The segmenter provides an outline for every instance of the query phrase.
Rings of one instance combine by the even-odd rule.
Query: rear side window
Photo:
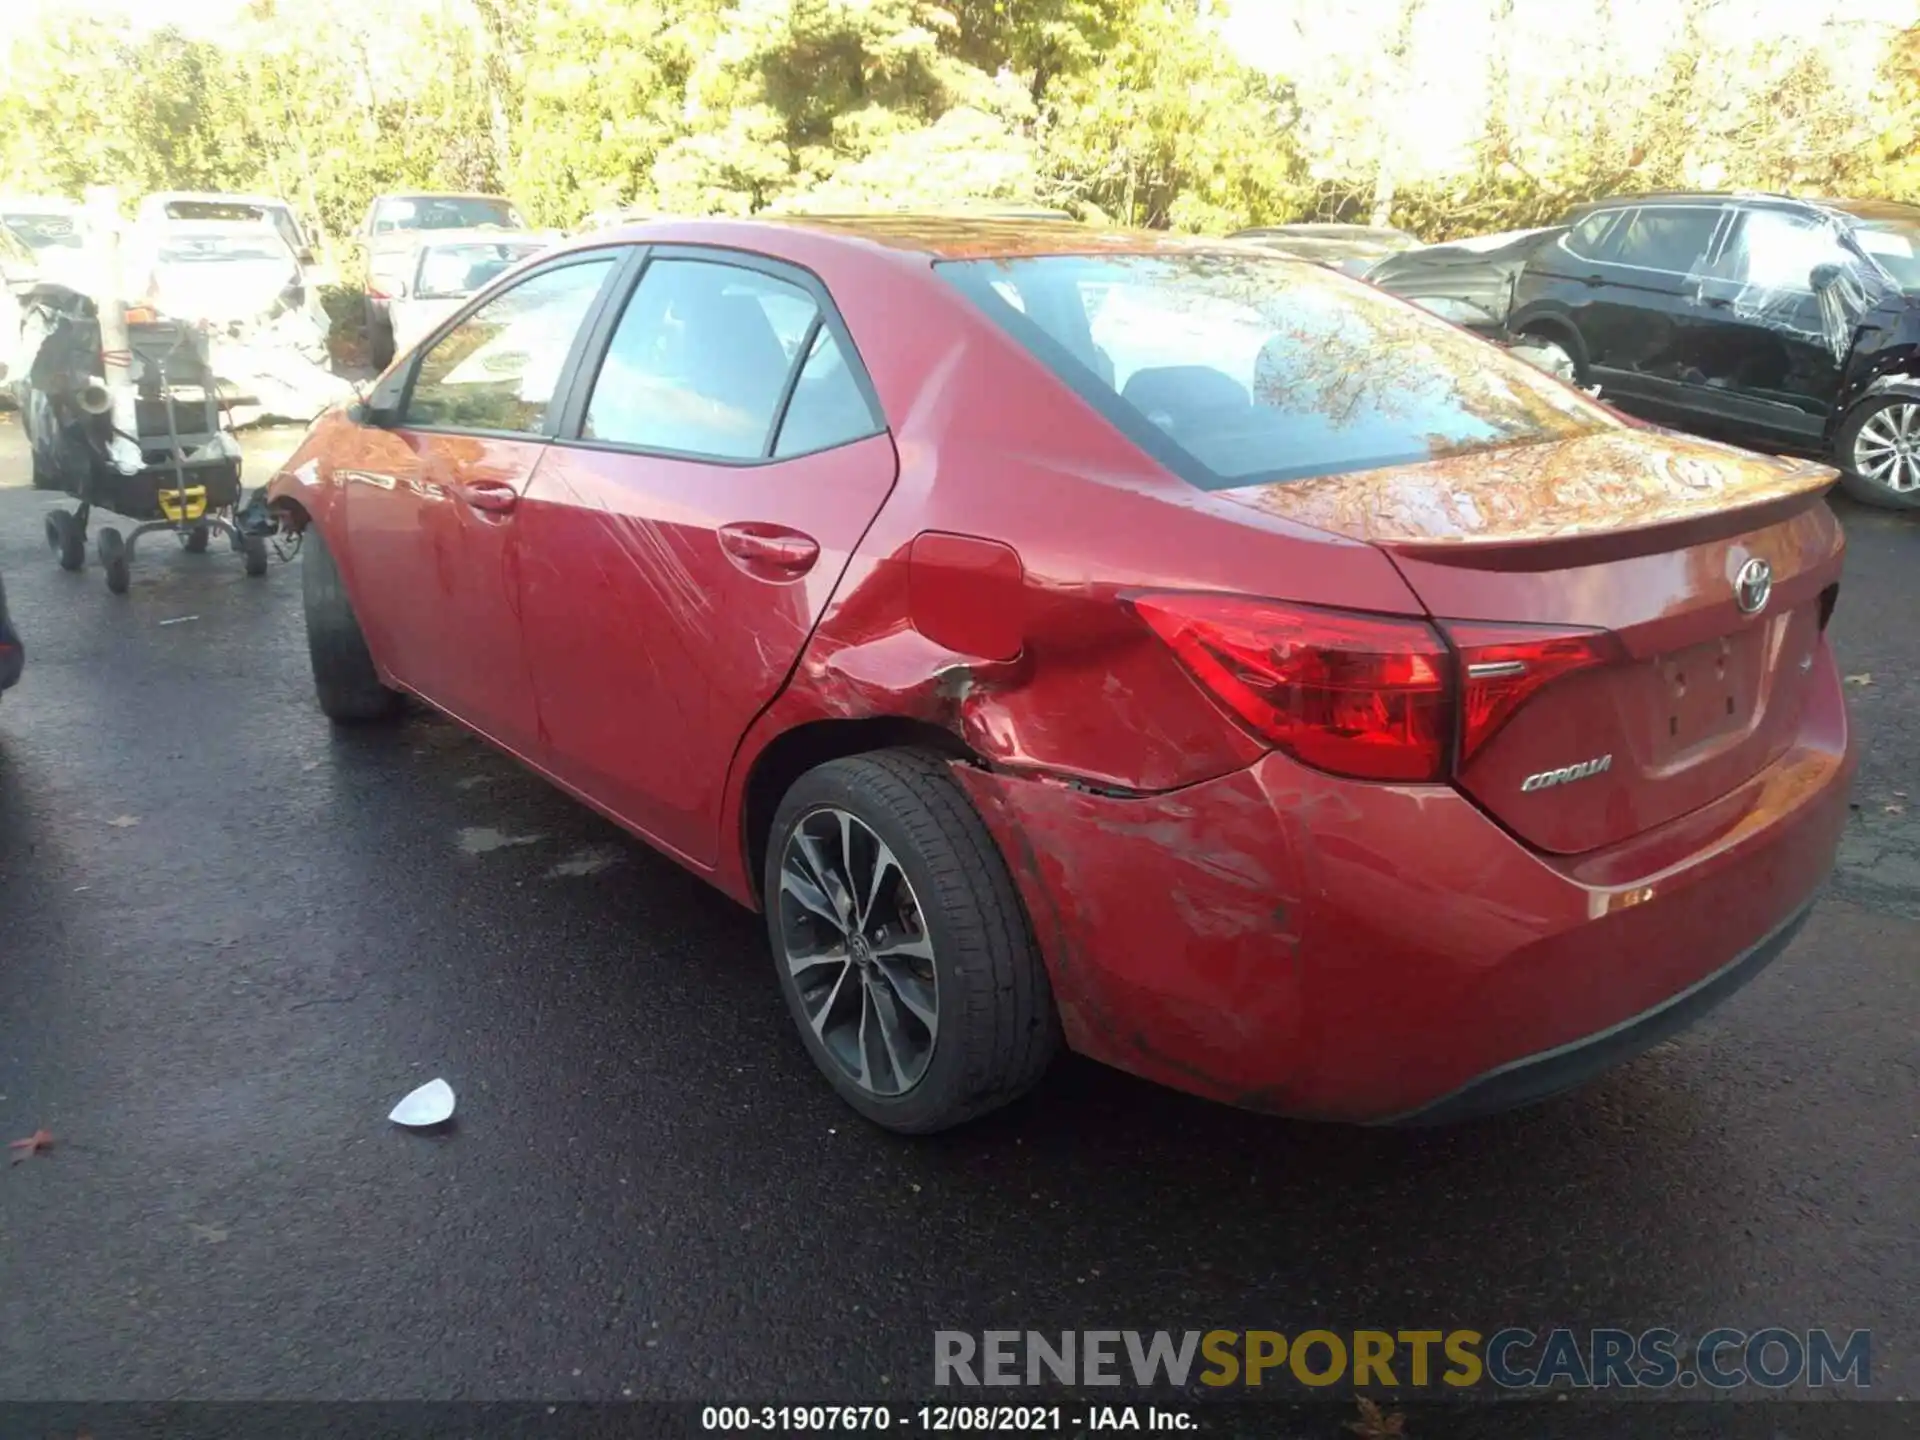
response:
[[[588,440],[722,459],[757,459],[767,455],[774,424],[793,367],[799,360],[782,340],[778,320],[792,328],[794,304],[804,304],[808,313],[792,343],[799,345],[816,309],[804,289],[763,273],[728,264],[670,259],[649,264],[619,323],[594,386],[581,435]]]
[[[1481,450],[1558,440],[1619,425],[1604,410],[1525,363],[1395,299],[1320,267],[1249,255],[1198,252],[1176,255],[1074,256],[945,263],[938,271],[1148,452],[1192,483],[1211,489],[1365,470]],[[1005,285],[1020,296],[1018,310],[999,293]]]
[[[1723,213],[1720,207],[1689,206],[1643,207],[1632,212],[1608,239],[1609,259],[1616,263],[1676,275],[1696,274],[1702,267]]]

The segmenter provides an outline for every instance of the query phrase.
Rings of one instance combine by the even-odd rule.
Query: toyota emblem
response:
[[[1772,586],[1772,570],[1768,561],[1758,558],[1748,560],[1738,573],[1734,585],[1736,602],[1741,613],[1750,615],[1759,613],[1766,605],[1770,597]]]

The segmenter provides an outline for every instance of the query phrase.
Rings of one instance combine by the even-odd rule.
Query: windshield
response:
[[[221,200],[168,201],[164,207],[166,218],[178,221],[221,221],[271,223],[291,249],[297,251],[304,248],[304,238],[290,209],[285,206]]]
[[[84,243],[81,228],[73,218],[65,215],[12,212],[4,215],[0,220],[10,232],[29,247],[38,250],[54,247],[80,249]]]
[[[507,201],[499,199],[458,197],[413,197],[406,199],[381,201],[376,210],[373,228],[376,234],[395,231],[495,228],[524,228],[524,223],[516,209]]]
[[[953,262],[939,266],[945,276],[1144,448],[1191,482],[1209,489],[1373,469],[1480,450],[1557,440],[1616,427],[1618,422],[1586,398],[1507,354],[1391,297],[1316,266],[1244,255],[1198,253]]]
[[[534,243],[509,244],[467,243],[433,247],[423,250],[414,292],[417,298],[461,298],[472,294],[520,261],[538,252],[543,247]]]
[[[213,235],[171,235],[160,244],[156,257],[159,263],[168,264],[280,261],[291,263],[292,255],[276,235]]]
[[[1856,222],[1853,237],[1862,250],[1879,264],[1903,292],[1912,293],[1920,292],[1920,223],[1907,220],[1875,220]]]

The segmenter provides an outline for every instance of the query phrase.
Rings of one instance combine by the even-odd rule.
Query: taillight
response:
[[[1234,596],[1160,593],[1135,597],[1130,604],[1201,686],[1258,736],[1311,767],[1345,776],[1382,781],[1438,781],[1446,776],[1453,738],[1452,657],[1437,633],[1422,621],[1343,612]]]
[[[1620,642],[1611,632],[1521,625],[1500,625],[1448,622],[1445,627],[1458,653],[1462,677],[1460,764],[1464,766],[1536,692],[1551,682],[1581,670],[1607,664],[1622,656]]]

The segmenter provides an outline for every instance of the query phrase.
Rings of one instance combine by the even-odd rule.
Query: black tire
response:
[[[319,707],[330,720],[345,725],[388,719],[399,711],[403,697],[380,682],[360,626],[335,563],[317,526],[310,525],[303,536],[302,590],[311,664]]]
[[[86,550],[86,533],[73,512],[63,509],[57,509],[48,513],[45,522],[45,534],[48,545],[63,570],[76,573],[84,567]]]
[[[1920,511],[1920,483],[1907,490],[1897,490],[1887,483],[1864,474],[1857,468],[1861,458],[1857,453],[1862,431],[1875,417],[1906,407],[1910,411],[1920,411],[1920,398],[1893,393],[1863,402],[1847,415],[1836,436],[1833,459],[1841,474],[1841,488],[1856,501],[1879,508],[1900,511]],[[1902,474],[1902,480],[1911,480],[1911,474]]]
[[[266,576],[269,566],[269,554],[266,542],[261,536],[249,535],[243,538],[242,549],[244,572],[249,578],[260,578]]]
[[[894,749],[831,761],[803,775],[786,794],[773,821],[763,877],[763,897],[778,981],[807,1051],[841,1097],[872,1122],[899,1133],[926,1134],[957,1126],[1011,1102],[1039,1082],[1059,1043],[1059,1029],[1048,977],[1014,882],[987,829],[940,757],[920,750]],[[802,821],[829,807],[855,816],[893,852],[917,905],[937,982],[937,1032],[923,1075],[903,1093],[883,1096],[861,1086],[828,1051],[809,1021],[800,989],[784,957],[781,869],[790,837]]]
[[[198,555],[206,553],[209,547],[210,533],[207,526],[199,525],[186,532],[182,538],[182,544],[186,553]]]
[[[124,537],[113,526],[101,529],[97,538],[97,553],[104,572],[107,586],[113,594],[126,595],[130,587],[130,568]]]

